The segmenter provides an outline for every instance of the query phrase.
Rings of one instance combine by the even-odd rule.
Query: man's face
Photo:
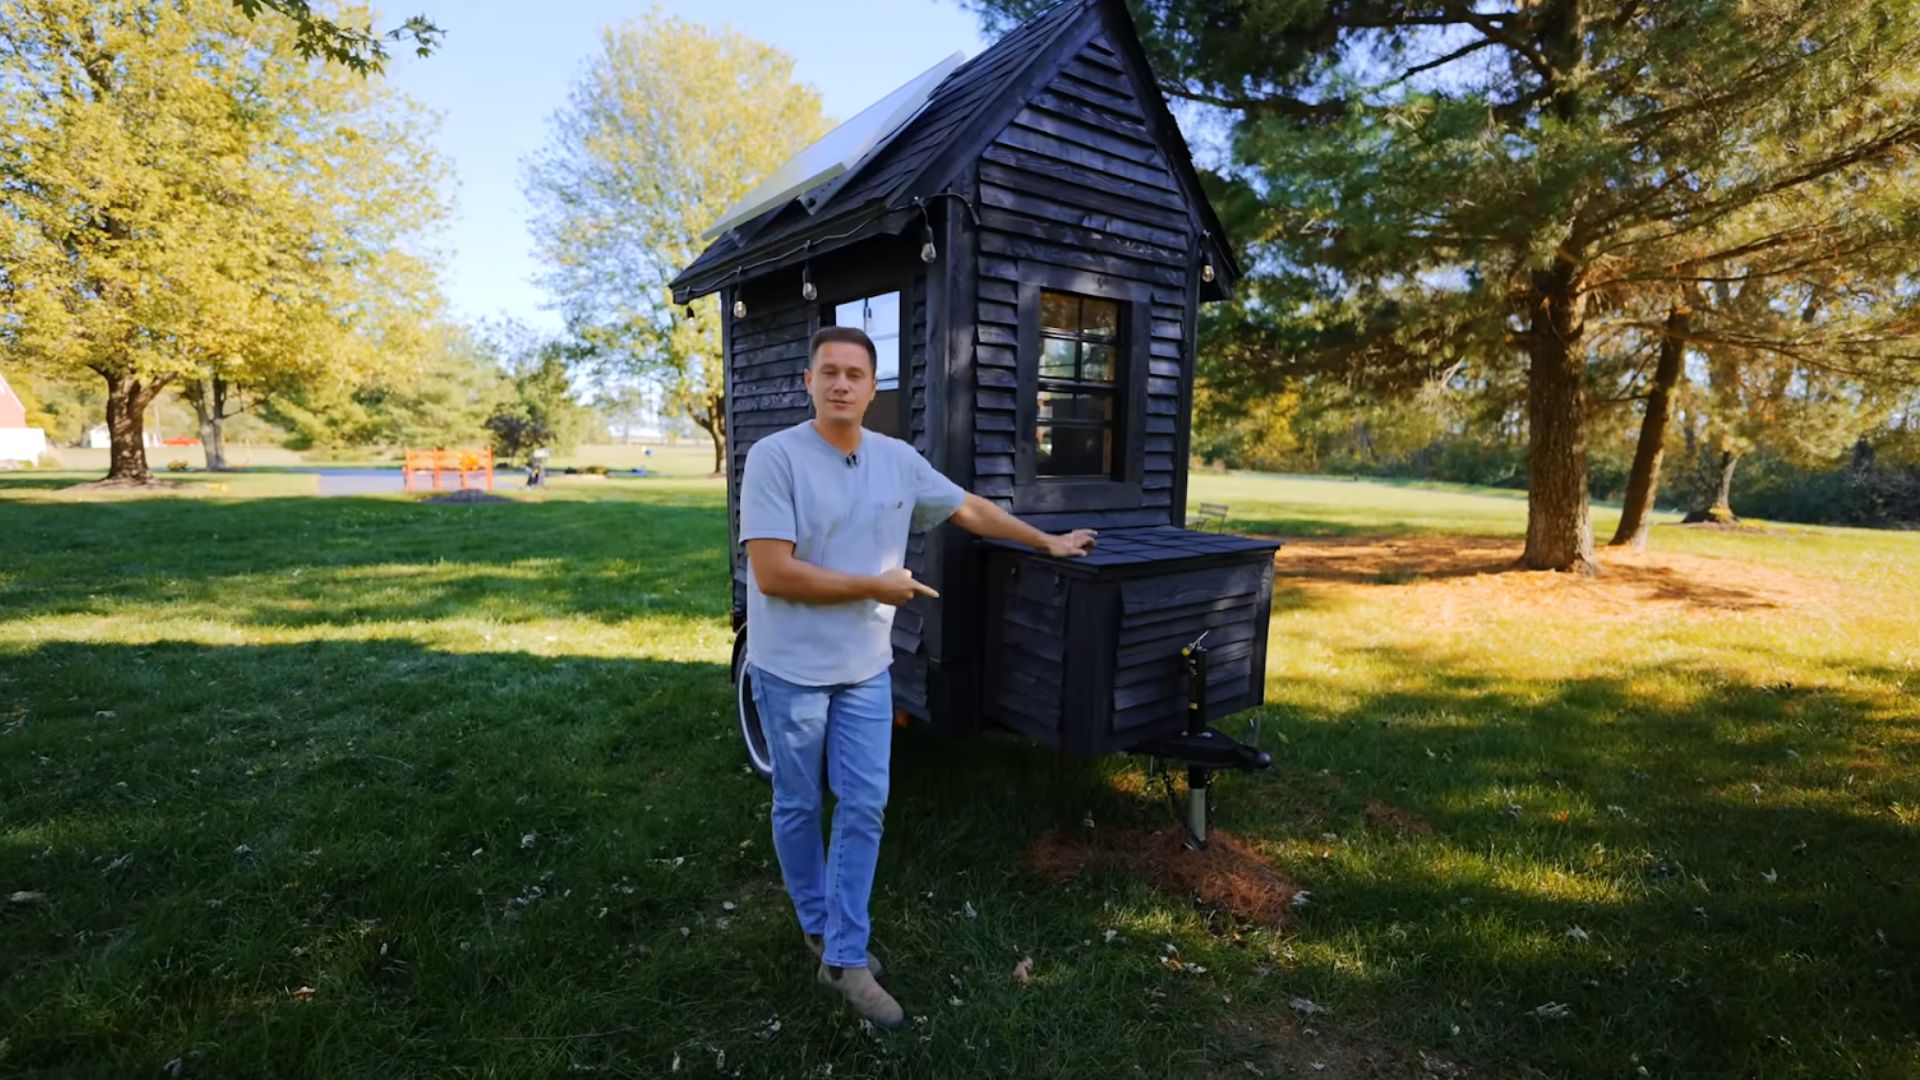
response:
[[[828,342],[822,344],[804,378],[818,416],[825,421],[859,424],[874,399],[876,391],[873,360],[863,346],[845,342]]]

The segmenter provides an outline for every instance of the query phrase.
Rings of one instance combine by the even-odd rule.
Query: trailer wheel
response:
[[[771,759],[751,685],[751,671],[746,661],[747,628],[743,625],[736,637],[732,660],[732,672],[736,695],[736,711],[739,730],[747,752],[748,764],[754,774],[763,780],[770,780],[772,773]]]

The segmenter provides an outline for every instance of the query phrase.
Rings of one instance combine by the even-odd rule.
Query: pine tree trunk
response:
[[[1672,411],[1672,394],[1682,375],[1686,336],[1690,328],[1690,310],[1684,307],[1676,307],[1669,314],[1639,436],[1621,520],[1609,545],[1645,548],[1661,476],[1666,434]]]
[[[1530,359],[1528,379],[1529,467],[1528,529],[1523,563],[1528,569],[1596,573],[1588,484],[1584,371],[1578,341],[1583,328],[1578,294],[1571,265],[1564,258],[1551,270],[1534,274],[1534,305],[1527,339]]]
[[[108,388],[106,407],[107,423],[110,439],[110,463],[105,482],[120,484],[146,484],[152,482],[144,441],[144,412],[159,388],[145,386],[135,377],[124,372],[105,375]]]

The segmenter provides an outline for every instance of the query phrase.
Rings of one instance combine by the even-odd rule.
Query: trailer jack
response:
[[[1188,790],[1184,815],[1174,813],[1187,829],[1187,845],[1194,850],[1206,849],[1212,776],[1219,771],[1257,771],[1271,767],[1271,755],[1207,726],[1207,652],[1204,633],[1181,651],[1187,683],[1188,719],[1186,732],[1141,745],[1135,751],[1149,756],[1149,769],[1160,759],[1187,763]],[[1171,777],[1161,770],[1170,803],[1172,798]]]

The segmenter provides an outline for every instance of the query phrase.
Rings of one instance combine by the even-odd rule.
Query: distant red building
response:
[[[25,408],[24,404],[7,383],[4,375],[0,375],[0,429],[23,429],[27,427]]]

